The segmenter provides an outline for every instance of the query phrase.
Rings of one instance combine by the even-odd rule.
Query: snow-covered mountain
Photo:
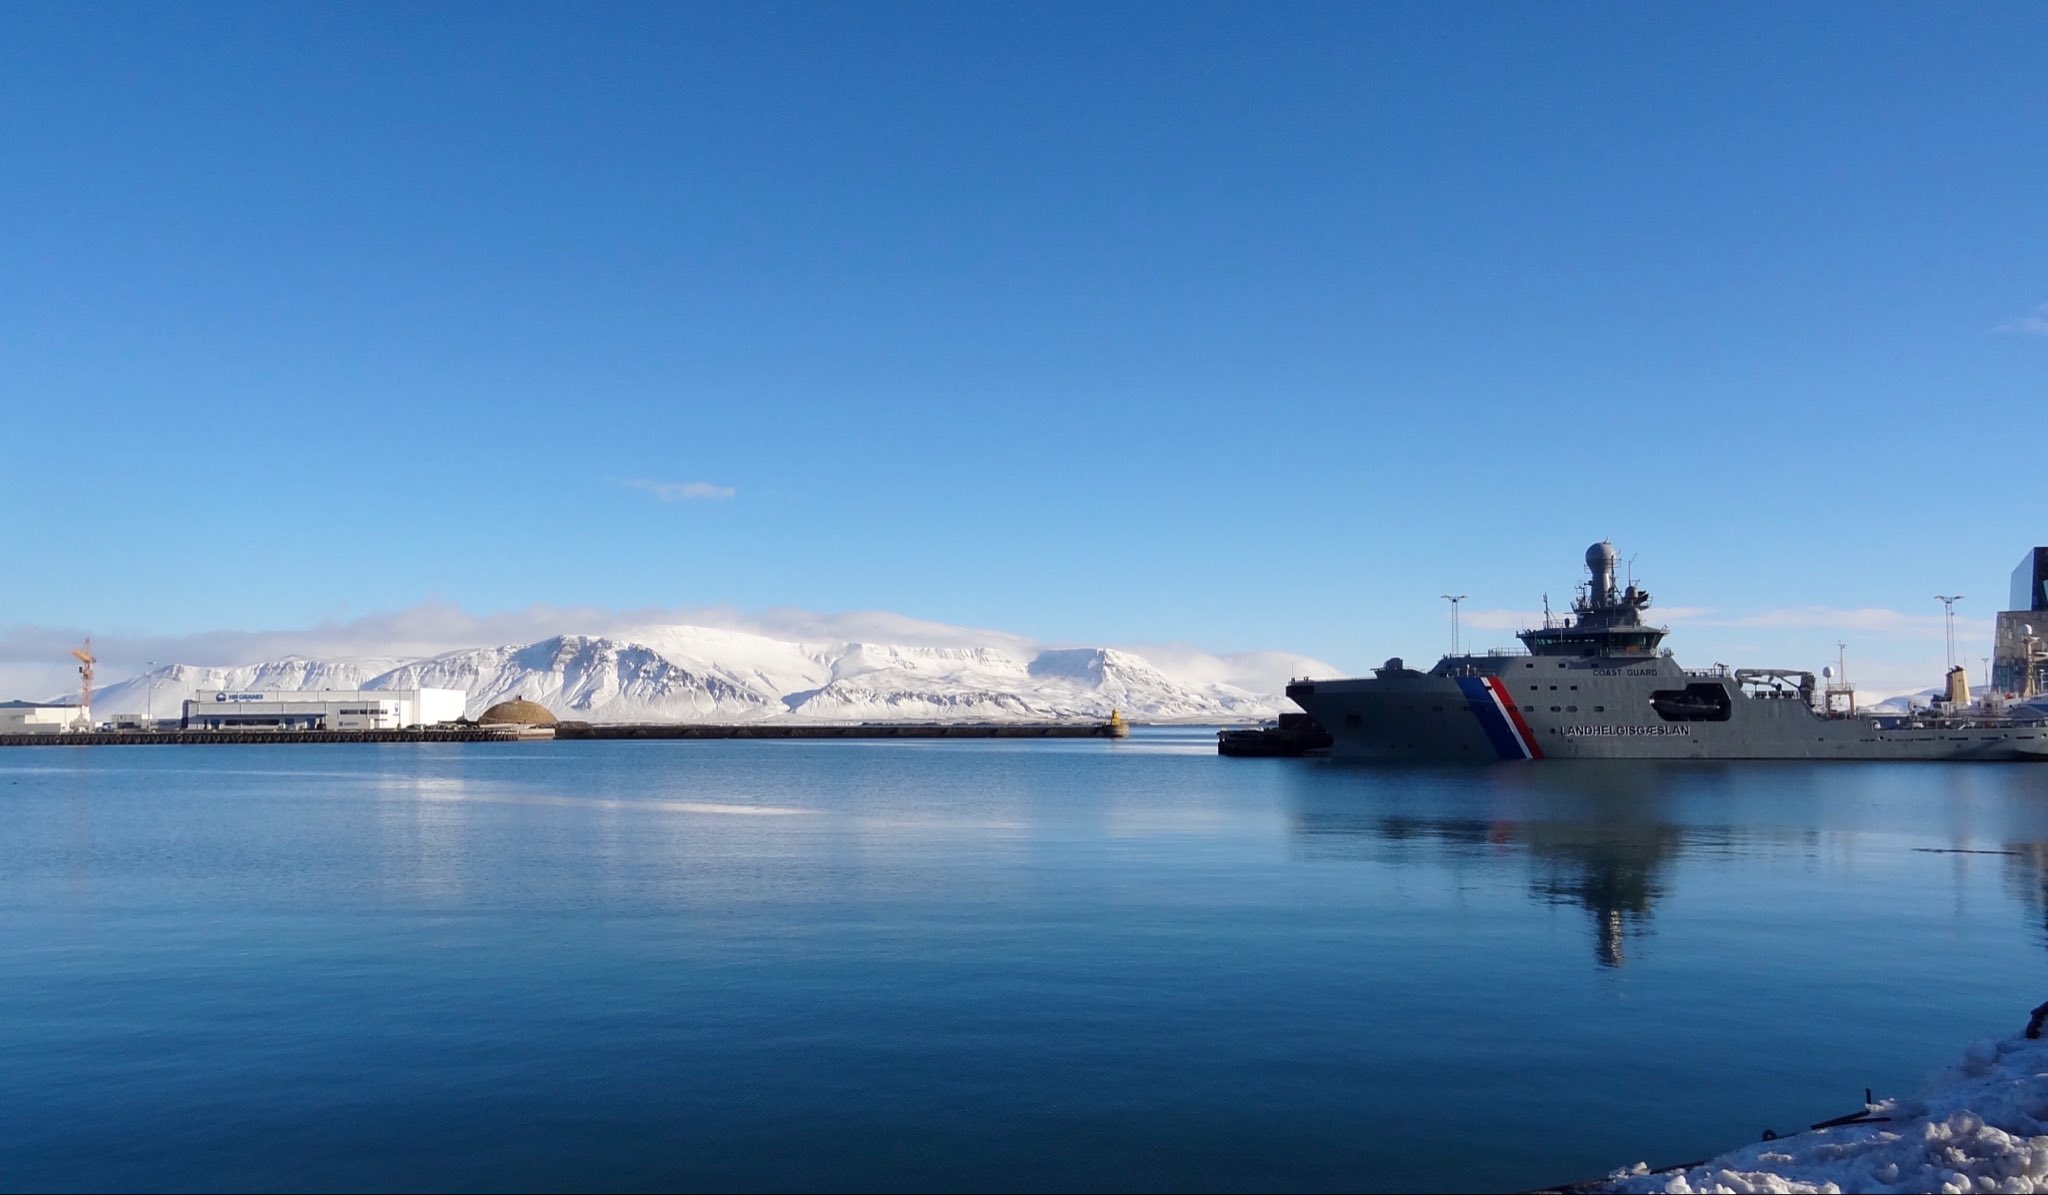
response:
[[[1292,707],[1281,693],[1288,675],[1261,676],[1247,688],[1206,677],[1174,678],[1137,654],[1112,648],[1068,648],[1021,652],[994,647],[890,645],[860,642],[804,643],[696,626],[657,626],[613,636],[560,635],[526,644],[456,650],[421,659],[286,659],[236,667],[171,666],[102,688],[93,702],[96,714],[139,713],[174,716],[193,690],[213,688],[257,690],[450,688],[467,691],[469,716],[514,696],[537,701],[565,718],[605,722],[737,721],[778,718],[812,721],[1009,721],[1107,717],[1112,708],[1137,721],[1232,722],[1263,718]],[[1283,661],[1294,674],[1335,674],[1327,665],[1300,657],[1259,657],[1266,667]]]

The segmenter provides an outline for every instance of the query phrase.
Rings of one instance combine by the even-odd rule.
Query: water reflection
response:
[[[1649,935],[1652,909],[1666,895],[1669,866],[1690,846],[1747,837],[1810,839],[1810,832],[1768,827],[1738,831],[1726,825],[1686,825],[1670,809],[1680,788],[1711,788],[1726,778],[1697,768],[1678,774],[1658,764],[1581,767],[1566,764],[1538,769],[1459,771],[1330,768],[1302,772],[1291,812],[1297,850],[1304,859],[1365,859],[1388,863],[1495,869],[1514,861],[1528,868],[1527,895],[1539,903],[1584,908],[1593,924],[1592,955],[1600,967],[1619,968],[1628,961],[1630,941]]]
[[[1619,967],[1627,961],[1626,944],[1629,937],[1647,934],[1651,905],[1666,893],[1657,871],[1680,853],[1682,837],[1675,827],[1665,825],[1620,827],[1619,833],[1594,825],[1537,823],[1524,827],[1526,844],[1543,869],[1531,886],[1532,894],[1553,904],[1578,904],[1592,915],[1596,932],[1595,957],[1602,966]]]
[[[2048,842],[2008,842],[2002,851],[2005,877],[2008,889],[2038,929],[2043,943],[2048,945]]]

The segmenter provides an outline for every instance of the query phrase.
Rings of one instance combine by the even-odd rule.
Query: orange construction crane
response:
[[[91,730],[90,710],[95,659],[91,651],[90,637],[86,637],[83,648],[72,650],[71,655],[80,661],[78,670],[81,680],[79,712],[74,722],[76,729]]]

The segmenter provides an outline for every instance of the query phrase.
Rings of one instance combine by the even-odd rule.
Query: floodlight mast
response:
[[[1460,654],[1461,642],[1459,611],[1459,603],[1469,595],[1460,593],[1456,595],[1446,594],[1439,595],[1445,600],[1451,603],[1451,608],[1453,627],[1453,645],[1451,654],[1455,656]]]
[[[1964,595],[1946,595],[1936,594],[1935,599],[1943,602],[1945,609],[1946,667],[1951,670],[1955,667],[1954,615],[1953,611],[1954,603],[1963,599]]]

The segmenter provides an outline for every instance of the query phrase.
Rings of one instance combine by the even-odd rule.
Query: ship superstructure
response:
[[[1585,553],[1589,579],[1566,615],[1518,633],[1524,652],[1453,653],[1424,673],[1392,658],[1369,678],[1293,681],[1286,694],[1333,735],[1333,757],[1470,762],[1583,758],[1768,759],[2048,759],[2048,721],[2037,710],[1944,706],[1907,715],[1866,714],[1820,690],[1813,673],[1788,669],[1685,669],[1661,645],[1669,629],[1646,622],[1651,596],[1633,583],[1617,584],[1615,548],[1604,540]]]

